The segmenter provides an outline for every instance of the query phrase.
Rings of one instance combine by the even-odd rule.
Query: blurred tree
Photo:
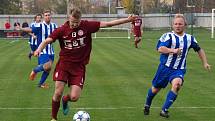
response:
[[[171,4],[167,3],[168,2],[164,0],[164,2],[163,0],[160,4],[160,13],[172,13],[173,11],[173,6]]]
[[[100,11],[94,10],[97,8],[91,4],[90,4],[89,0],[79,0],[79,1],[78,3],[77,1],[75,5],[81,9],[82,13],[91,13],[97,11],[98,12]]]
[[[27,8],[25,8],[29,10],[28,13],[29,14],[34,14],[41,13],[45,10],[51,10],[52,12],[53,8],[52,6],[55,4],[51,2],[53,1],[51,0],[28,0],[27,3],[28,1]]]
[[[54,10],[52,8],[52,4],[50,0],[34,0],[35,4],[35,6],[34,10],[38,12],[36,13],[41,13],[45,10]]]
[[[47,9],[53,11],[54,13],[61,14],[66,14],[67,8],[67,2],[72,1],[74,5],[74,6],[79,7],[82,11],[83,14],[91,14],[98,13],[96,14],[105,13],[109,13],[109,9],[112,13],[116,13],[116,8],[114,7],[120,6],[125,7],[126,13],[135,13],[136,11],[144,13],[176,13],[197,12],[206,12],[210,13],[212,8],[215,8],[215,0],[172,0],[174,4],[169,4],[170,0],[1,0],[0,9],[0,14],[33,14],[40,13]],[[109,1],[110,3],[110,9],[109,7]],[[189,7],[193,5],[194,7]]]
[[[51,3],[56,3],[54,4],[53,4],[52,8],[53,6],[53,11],[58,14],[66,14],[67,12],[67,0],[51,0]]]
[[[174,12],[177,13],[185,13],[183,12],[188,11],[189,7],[188,9],[187,5],[188,7],[187,0],[175,0],[175,8]],[[191,4],[190,3],[190,5],[191,5]]]
[[[175,10],[176,14],[178,12],[182,13],[191,12],[195,12],[199,13],[202,12],[206,12],[210,13],[212,8],[214,8],[215,6],[215,1],[213,0],[175,0]]]
[[[135,11],[135,0],[122,0],[122,5],[126,10],[127,13],[134,13]]]
[[[141,12],[141,0],[134,0],[134,9],[133,13],[138,14],[142,13]]]
[[[0,14],[21,14],[21,11],[22,5],[20,0],[1,0],[0,9]]]
[[[215,9],[215,0],[199,0],[199,3],[202,3],[200,4],[201,12],[207,12],[211,13],[211,11],[214,7]]]
[[[153,4],[151,0],[143,0],[142,4],[143,3],[142,7],[143,5],[143,12],[146,13],[151,13],[151,9],[153,8]]]
[[[143,9],[144,13],[158,13],[160,10],[160,0],[143,0],[142,4],[143,3],[142,7],[143,5]]]

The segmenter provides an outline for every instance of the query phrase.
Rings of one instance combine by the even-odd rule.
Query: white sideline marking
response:
[[[12,43],[17,42],[21,40],[14,40],[9,43]]]
[[[100,107],[96,108],[97,107],[90,107],[86,108],[73,108],[71,109],[82,110],[115,110],[130,109],[142,109],[144,108],[134,107],[102,107],[104,108]],[[52,109],[50,107],[46,108],[16,108],[10,107],[12,108],[6,108],[0,107],[0,110],[48,110]],[[170,108],[179,109],[215,109],[215,107],[172,107]],[[159,109],[162,107],[150,107],[155,109]]]

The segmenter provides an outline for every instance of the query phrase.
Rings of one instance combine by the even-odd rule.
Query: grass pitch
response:
[[[83,92],[79,101],[75,103],[70,103],[70,112],[68,116],[63,116],[61,108],[58,115],[59,121],[72,121],[72,118],[75,112],[79,110],[85,110],[91,115],[91,121],[177,121],[214,121],[215,107],[215,87],[214,89],[215,81],[214,70],[213,68],[215,64],[215,47],[214,49],[215,40],[210,39],[209,31],[201,29],[202,30],[195,30],[194,34],[201,47],[204,48],[208,58],[209,64],[213,65],[210,73],[204,70],[197,55],[193,50],[189,53],[187,63],[187,72],[185,78],[185,82],[176,101],[170,109],[170,119],[164,119],[158,115],[165,100],[167,91],[169,90],[170,86],[160,92],[153,101],[151,112],[149,116],[143,116],[143,106],[148,88],[150,88],[152,79],[159,63],[159,54],[155,49],[157,40],[165,31],[144,31],[143,38],[140,49],[134,48],[132,40],[124,39],[93,39],[93,49],[90,63],[87,67],[86,80]],[[54,85],[51,74],[47,80],[51,87],[48,89],[41,89],[36,87],[40,76],[40,74],[37,76],[36,81],[29,81],[28,76],[33,67],[37,65],[36,57],[29,61],[27,55],[29,51],[27,40],[21,40],[17,41],[13,40],[0,40],[0,114],[0,121],[50,121],[51,107],[51,100],[54,89]],[[58,59],[59,46],[57,41],[54,45],[56,50],[55,63]]]

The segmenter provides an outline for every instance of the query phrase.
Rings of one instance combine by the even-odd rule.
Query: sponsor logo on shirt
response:
[[[73,40],[64,40],[65,48],[68,49],[80,48],[86,45],[84,41],[84,39],[87,37],[82,37],[80,38],[79,38],[75,40],[71,41]]]
[[[79,30],[78,33],[79,36],[82,36],[84,34],[83,30]]]
[[[58,72],[56,72],[55,75],[56,79],[58,76]]]

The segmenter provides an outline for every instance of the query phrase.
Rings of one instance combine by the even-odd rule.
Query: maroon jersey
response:
[[[62,61],[73,62],[77,62],[81,63],[86,64],[89,62],[90,55],[92,47],[92,39],[91,34],[98,31],[100,27],[100,22],[96,21],[93,21],[81,20],[79,27],[74,29],[71,29],[68,21],[62,26],[55,30],[53,32],[49,37],[53,39],[54,40],[58,39],[60,44],[60,47],[61,49],[59,54],[61,62]]]
[[[142,20],[139,16],[137,19],[136,18],[134,22],[132,22],[133,26],[133,30],[135,38],[136,37],[141,37],[141,30]]]

